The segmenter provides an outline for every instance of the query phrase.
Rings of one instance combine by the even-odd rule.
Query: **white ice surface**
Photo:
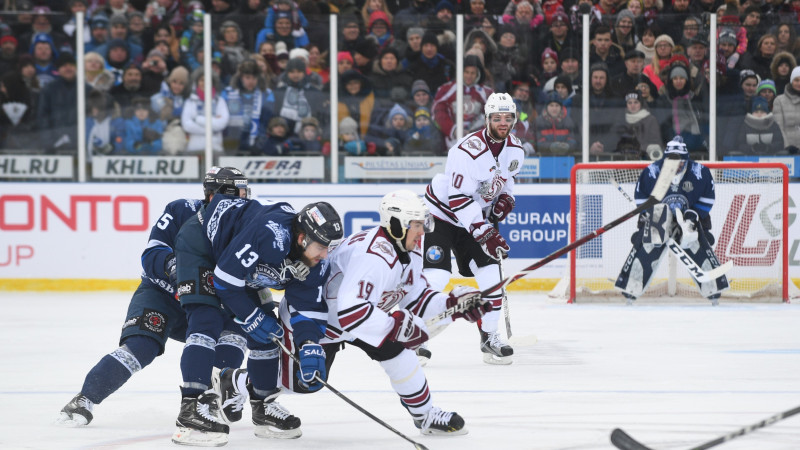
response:
[[[469,435],[446,438],[420,437],[379,366],[353,346],[338,354],[329,383],[403,433],[432,449],[608,449],[611,429],[621,426],[637,439],[657,449],[689,448],[800,404],[800,306],[724,304],[715,308],[702,304],[665,306],[579,305],[554,304],[544,297],[511,293],[512,327],[516,335],[536,334],[540,340],[532,347],[516,349],[515,362],[509,366],[489,366],[482,363],[475,326],[457,322],[429,344],[434,357],[425,369],[436,406],[457,411],[466,419]],[[59,411],[79,390],[87,372],[102,356],[116,348],[130,293],[21,294],[3,293],[0,320],[0,373],[2,377],[0,420],[0,448],[71,449],[179,448],[170,442],[179,405],[179,358],[182,346],[171,341],[165,354],[135,376],[116,393],[94,409],[95,419],[87,428],[70,429],[52,424]],[[264,440],[253,436],[247,408],[244,419],[232,426],[228,448],[309,449],[413,449],[411,444],[372,421],[326,390],[312,395],[282,395],[280,402],[303,420],[303,437],[291,441]],[[719,449],[800,449],[800,415],[721,445]]]

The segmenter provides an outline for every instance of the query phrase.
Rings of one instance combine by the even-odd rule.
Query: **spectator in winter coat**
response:
[[[290,138],[289,148],[293,152],[301,152],[306,155],[322,155],[326,156],[330,154],[330,142],[323,142],[319,121],[313,117],[307,117],[301,121],[301,128],[299,136]]]
[[[643,73],[648,76],[653,85],[656,86],[656,91],[660,90],[664,83],[660,76],[662,71],[668,67],[674,47],[674,43],[671,37],[667,35],[661,35],[656,38],[654,45],[655,51],[651,63],[644,68]]]
[[[388,48],[393,46],[395,40],[392,34],[391,20],[389,18],[387,14],[382,11],[375,11],[371,13],[368,23],[367,30],[368,32],[367,37],[374,40],[377,44],[377,49],[379,53]]]
[[[358,132],[358,125],[354,119],[350,117],[346,117],[339,123],[339,138],[340,146],[348,155],[355,156],[376,155],[376,145],[373,143],[369,144],[361,138]]]
[[[773,113],[769,111],[769,105],[766,99],[760,96],[755,98],[752,103],[752,111],[746,115],[740,123],[736,133],[728,133],[722,147],[724,155],[728,154],[761,155],[776,155],[782,153],[785,147],[782,132],[775,120]]]
[[[36,71],[40,86],[44,87],[55,79],[57,75],[57,70],[55,62],[59,55],[50,35],[43,33],[33,36],[29,49],[29,53],[33,56],[35,64]]]
[[[0,38],[0,75],[12,72],[17,68],[18,62],[18,57],[17,53],[18,41],[13,35],[5,35]]]
[[[231,77],[235,74],[240,64],[248,58],[249,54],[244,45],[242,38],[242,30],[236,22],[230,20],[226,20],[221,24],[219,33],[221,38],[221,78],[223,83],[230,81]]]
[[[756,91],[756,95],[764,98],[768,101],[769,111],[772,112],[774,103],[777,93],[774,81],[770,79],[765,79],[760,82],[757,87]]]
[[[113,87],[115,80],[114,75],[106,69],[106,63],[104,58],[99,53],[93,52],[89,52],[84,55],[85,79],[86,83],[96,90],[107,92]]]
[[[2,76],[2,85],[0,85],[0,129],[0,149],[7,149],[26,150],[38,147],[38,136],[36,130],[36,98],[24,82],[20,73],[16,69]]]
[[[151,109],[155,112],[159,114],[159,118],[167,124],[175,120],[180,120],[184,104],[191,92],[191,84],[189,81],[189,74],[186,68],[181,65],[172,70],[166,81],[162,82],[159,92],[151,96]]]
[[[267,86],[266,80],[261,74],[256,62],[252,60],[245,60],[240,65],[229,86],[221,94],[228,107],[230,118],[225,134],[225,148],[249,152],[256,143],[257,137],[266,133],[269,121],[274,115],[274,94]]]
[[[411,86],[413,81],[412,74],[400,66],[399,61],[399,54],[394,48],[390,47],[385,49],[380,53],[378,58],[373,63],[373,68],[371,73],[368,77],[373,87],[373,91],[377,99],[389,99],[391,90],[396,87],[407,89]],[[408,94],[408,89],[405,93]]]
[[[77,85],[76,81],[77,69],[74,57],[68,53],[62,53],[56,61],[57,76],[53,81],[43,88],[39,97],[37,118],[40,142],[41,148],[53,150],[77,150]],[[87,87],[87,91],[92,89]]]
[[[664,94],[659,96],[657,102],[657,117],[661,126],[662,136],[682,136],[689,152],[707,151],[704,137],[701,133],[700,120],[692,91],[686,63],[675,63],[669,70],[668,80],[665,85]]]
[[[492,60],[489,73],[496,74],[494,85],[486,85],[497,91],[504,89],[509,81],[516,77],[528,74],[528,69],[529,65],[526,59],[529,49],[524,45],[519,43],[517,36],[510,27],[503,26],[498,29],[499,40],[496,53]],[[539,64],[539,57],[535,60]]]
[[[205,132],[206,126],[210,126],[212,130],[212,147],[214,152],[223,152],[222,134],[229,122],[230,117],[227,104],[220,94],[220,82],[217,75],[213,73],[213,80],[211,105],[212,117],[210,124],[206,124],[204,109],[206,101],[204,87],[203,69],[197,69],[192,74],[192,83],[193,87],[191,95],[184,105],[181,117],[181,124],[184,130],[188,134],[187,153],[192,154],[201,154],[205,152]]]
[[[426,32],[423,37],[420,58],[409,66],[409,71],[416,77],[425,81],[428,85],[432,92],[437,91],[440,86],[454,79],[455,64],[438,53],[439,43],[434,33],[430,32]]]
[[[405,152],[420,155],[442,156],[446,153],[443,138],[437,127],[433,125],[431,118],[430,111],[425,107],[420,107],[415,110],[413,126],[408,131],[408,136],[404,148]]]
[[[643,108],[643,103],[641,95],[638,91],[632,91],[625,95],[626,109],[624,116],[624,121],[620,121],[616,129],[619,139],[615,151],[626,159],[638,160],[643,159],[660,160],[663,142],[661,138],[660,127],[657,119],[647,109]]]
[[[619,114],[608,113],[620,107],[620,102],[611,92],[608,82],[608,69],[603,63],[593,65],[590,69],[589,118],[589,133],[590,153],[595,154],[610,153],[615,149],[616,139],[613,128]],[[581,95],[575,95],[573,103],[574,110],[580,111],[582,106],[582,99]],[[580,123],[576,115],[577,126],[580,127]]]
[[[275,156],[288,155],[290,150],[289,146],[290,142],[289,139],[291,134],[289,130],[289,126],[286,120],[278,115],[270,119],[267,126],[265,134],[260,136],[257,143],[252,149],[251,154],[256,155],[262,155]]]
[[[297,135],[300,130],[302,119],[311,116],[318,118],[324,131],[329,115],[326,115],[324,97],[321,91],[314,86],[312,80],[306,74],[305,61],[301,58],[296,58],[289,61],[287,65],[287,71],[286,86],[275,89],[275,114],[287,119],[290,135]]]
[[[142,155],[156,155],[160,153],[162,148],[162,142],[161,137],[164,131],[164,124],[162,120],[157,119],[150,109],[149,104],[149,99],[145,97],[138,97],[133,100],[132,105],[134,111],[132,117],[125,120],[124,151],[129,154]]]
[[[537,139],[537,153],[544,156],[565,156],[571,154],[576,154],[579,150],[577,141],[575,124],[567,114],[560,97],[556,92],[551,92],[548,96],[544,107],[534,122]]]
[[[396,36],[405,36],[408,29],[415,26],[426,23],[427,19],[433,15],[433,4],[428,0],[411,0],[408,7],[398,11],[394,16],[393,25],[394,31]]]
[[[776,53],[776,37],[771,34],[765,34],[759,38],[754,53],[746,52],[741,61],[741,68],[753,70],[761,79],[766,79],[771,77],[770,65]]]
[[[395,103],[390,110],[382,124],[373,124],[371,132],[372,141],[376,143],[378,156],[398,156],[402,154],[403,150],[403,146],[407,138],[408,129],[411,127],[411,120],[408,113],[402,105]]]
[[[142,69],[135,65],[129,65],[124,71],[122,83],[111,88],[109,92],[112,97],[119,107],[125,118],[130,118],[132,112],[128,109],[132,104],[133,97],[146,96],[147,94],[142,88]]]
[[[470,55],[464,58],[463,69],[463,95],[464,111],[462,136],[485,126],[485,122],[483,110],[487,98],[494,92],[492,88],[482,84],[486,77],[485,71],[478,57]],[[458,139],[458,133],[456,129],[456,98],[458,87],[456,82],[452,81],[443,85],[438,89],[434,98],[433,115],[435,121],[445,138],[445,144],[449,149]]]
[[[111,154],[112,152],[123,153],[123,143],[125,131],[124,120],[120,117],[119,112],[109,94],[94,89],[87,96],[86,133],[87,159],[90,163],[93,156]]]
[[[341,122],[346,116],[352,118],[358,125],[358,134],[366,139],[368,135],[371,119],[375,105],[375,97],[370,83],[365,77],[355,70],[350,70],[342,75],[340,82],[338,110],[338,118]]]
[[[785,147],[792,154],[797,154],[800,147],[800,65],[792,70],[790,78],[790,83],[785,88],[784,93],[776,97],[773,107],[773,113],[782,133]]]
[[[788,52],[778,52],[773,58],[770,65],[771,79],[774,80],[777,94],[779,95],[783,93],[786,86],[790,84],[790,78],[793,68],[797,66],[797,62],[794,56]]]

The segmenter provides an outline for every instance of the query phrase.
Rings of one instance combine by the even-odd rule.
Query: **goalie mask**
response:
[[[210,196],[217,193],[239,197],[242,197],[242,189],[246,195],[242,198],[250,198],[251,194],[248,182],[248,178],[238,169],[231,167],[223,167],[213,166],[205,175],[203,186],[206,202]]]
[[[434,228],[434,222],[427,206],[420,196],[408,190],[398,190],[385,195],[382,200],[379,209],[381,226],[385,229],[391,238],[397,241],[401,249],[405,248],[403,241],[410,226],[411,221],[422,221],[426,233],[432,232]]]
[[[681,160],[681,164],[678,170],[678,174],[681,176],[686,168],[687,163],[689,159],[689,154],[685,143],[681,135],[676,135],[672,140],[668,142],[666,148],[664,152],[664,158],[674,154],[680,156]]]

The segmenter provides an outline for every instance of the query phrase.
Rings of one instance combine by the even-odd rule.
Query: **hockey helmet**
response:
[[[343,226],[339,215],[333,207],[327,202],[316,202],[306,206],[296,215],[296,230],[303,232],[306,236],[303,242],[303,249],[312,241],[315,241],[327,247],[334,246],[343,238]]]
[[[383,197],[379,209],[381,226],[386,229],[389,235],[395,240],[400,241],[405,238],[406,231],[410,226],[410,222],[416,220],[423,222],[425,232],[431,232],[434,228],[434,222],[429,210],[422,198],[409,190],[403,189],[391,192]]]
[[[517,110],[516,105],[511,95],[504,93],[492,93],[488,98],[484,106],[484,110],[486,125],[488,127],[490,115],[496,113],[511,113],[514,117],[514,122],[510,128],[513,128],[517,120]]]
[[[248,183],[248,179],[240,170],[233,167],[223,167],[213,166],[205,175],[203,183],[204,193],[207,200],[212,195],[217,193],[235,196],[240,196],[240,189],[244,189],[246,193],[246,198],[250,198],[251,193]]]

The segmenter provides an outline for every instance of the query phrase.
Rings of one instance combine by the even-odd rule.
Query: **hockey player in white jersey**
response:
[[[507,257],[510,247],[493,223],[501,222],[512,210],[515,204],[513,192],[514,178],[521,169],[525,156],[521,141],[511,133],[517,120],[516,106],[510,95],[503,93],[493,93],[489,97],[484,108],[486,127],[464,137],[449,150],[444,173],[437,174],[427,188],[425,199],[435,219],[435,230],[426,236],[424,254],[424,273],[433,289],[443,290],[451,276],[451,252],[455,257],[461,276],[474,277],[482,290],[501,282],[499,259]],[[498,290],[485,297],[493,304],[493,310],[479,321],[480,348],[484,355],[484,362],[491,364],[511,364],[512,347],[503,341],[497,329],[502,305],[502,291]]]
[[[637,204],[644,202],[650,195],[657,179],[665,158],[672,154],[680,155],[683,161],[667,193],[661,202],[639,216],[638,229],[630,238],[633,246],[614,285],[628,300],[628,304],[644,293],[658,267],[670,238],[679,244],[696,264],[706,271],[717,268],[720,264],[713,250],[714,237],[711,233],[711,220],[710,213],[715,201],[714,181],[710,169],[698,162],[691,160],[682,136],[677,135],[668,143],[663,158],[651,164],[642,171],[637,183],[634,197]],[[702,283],[696,282],[702,295],[716,305],[721,292],[729,287],[727,278],[723,275],[713,280]]]
[[[464,286],[455,287],[448,295],[431,289],[422,274],[422,238],[433,226],[433,220],[423,200],[411,191],[398,190],[384,196],[380,205],[380,226],[350,235],[329,254],[331,272],[323,289],[324,302],[309,301],[281,302],[280,315],[286,331],[283,339],[287,347],[299,349],[300,368],[283,355],[283,382],[286,388],[303,393],[317,391],[321,386],[315,380],[315,374],[325,379],[342,342],[362,349],[371,359],[378,361],[388,376],[392,386],[422,434],[458,435],[467,433],[462,416],[434,406],[425,375],[413,350],[430,337],[425,321],[462,302],[473,302],[469,308],[439,322],[436,327],[446,325],[460,317],[474,323],[492,307],[475,288]],[[297,330],[297,325],[316,318],[326,309],[328,321],[324,336],[315,337]]]

